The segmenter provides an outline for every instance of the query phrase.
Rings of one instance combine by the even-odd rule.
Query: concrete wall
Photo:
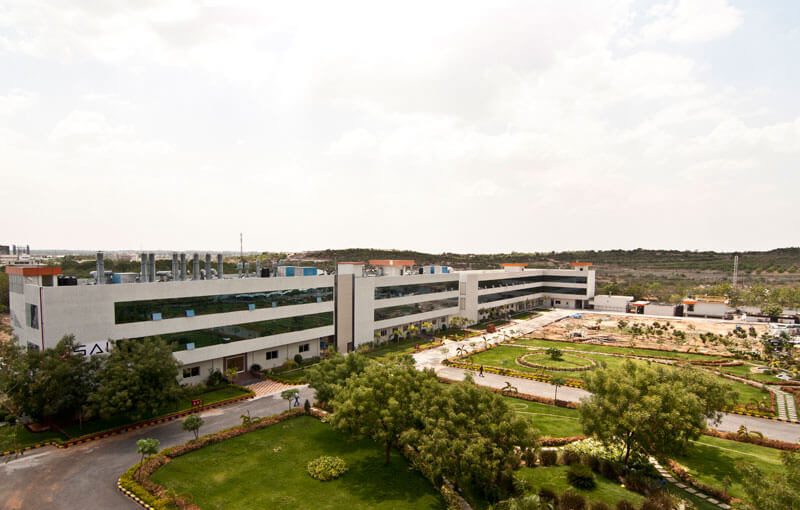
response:
[[[647,315],[670,316],[674,316],[675,314],[676,305],[654,303],[650,303],[644,306],[644,314]]]
[[[694,311],[690,312],[688,310],[688,306],[684,306],[684,312],[685,316],[698,317],[723,318],[727,311],[728,306],[724,303],[704,302],[698,301],[694,306]]]

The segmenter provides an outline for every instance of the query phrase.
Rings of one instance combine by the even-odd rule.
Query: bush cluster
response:
[[[590,468],[583,464],[572,464],[567,473],[567,480],[570,485],[579,489],[589,490],[594,488],[596,485],[594,474]]]
[[[338,478],[348,471],[348,467],[344,460],[338,457],[326,456],[322,456],[307,463],[307,471],[312,478],[322,481],[328,481]]]

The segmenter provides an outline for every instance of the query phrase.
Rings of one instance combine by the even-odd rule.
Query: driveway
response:
[[[184,443],[192,437],[189,433],[181,429],[180,420],[171,422],[65,449],[50,447],[30,451],[20,458],[8,457],[0,458],[0,508],[8,510],[50,509],[61,510],[102,510],[141,509],[138,505],[117,491],[116,482],[120,475],[139,460],[140,456],[136,452],[136,440],[143,438],[155,438],[160,440],[162,448]],[[205,422],[200,430],[200,434],[209,434],[241,423],[240,415],[249,413],[253,416],[267,416],[276,414],[288,408],[287,402],[281,399],[278,393],[211,410],[201,414]],[[313,391],[304,385],[299,389],[302,403],[305,399],[313,401]]]

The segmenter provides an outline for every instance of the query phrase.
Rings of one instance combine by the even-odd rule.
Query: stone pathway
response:
[[[304,385],[296,385],[294,386],[267,379],[253,384],[247,385],[246,387],[254,392],[256,397],[274,394],[290,388],[302,386]]]
[[[783,419],[787,419],[795,421],[797,420],[797,413],[794,396],[773,386],[768,388],[776,395],[776,405],[779,418]]]
[[[707,501],[725,510],[730,510],[731,507],[727,504],[719,501],[708,495],[693,488],[674,478],[668,470],[659,464],[655,458],[651,457],[649,459],[650,463],[654,466],[660,475],[669,483],[694,496]]]

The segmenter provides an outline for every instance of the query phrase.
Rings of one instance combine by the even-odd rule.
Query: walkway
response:
[[[466,376],[467,370],[441,365],[444,359],[454,356],[459,346],[468,351],[484,347],[484,344],[494,345],[504,338],[510,336],[509,331],[514,330],[519,334],[527,334],[576,312],[568,310],[554,310],[525,321],[519,321],[504,327],[496,333],[483,335],[458,342],[452,342],[441,347],[414,354],[414,358],[419,368],[431,368],[439,375],[448,379],[461,380]],[[797,443],[800,439],[800,424],[796,424],[747,416],[725,413],[722,417],[721,422],[712,426],[722,432],[736,432],[742,424],[750,430],[758,431],[768,438]],[[494,388],[504,388],[507,382],[516,387],[519,392],[553,399],[555,388],[548,383],[486,373],[482,379],[473,373],[474,380],[479,384]],[[589,396],[588,392],[581,389],[561,386],[558,390],[559,400],[563,400],[577,402]]]
[[[708,495],[693,488],[675,479],[669,471],[659,464],[655,458],[651,457],[649,459],[651,463],[665,480],[670,483],[692,495],[718,506],[724,510],[730,510],[730,505],[721,502]]]
[[[268,379],[247,385],[246,387],[254,392],[257,397],[279,393],[286,389],[302,386],[303,385],[292,386]]]

